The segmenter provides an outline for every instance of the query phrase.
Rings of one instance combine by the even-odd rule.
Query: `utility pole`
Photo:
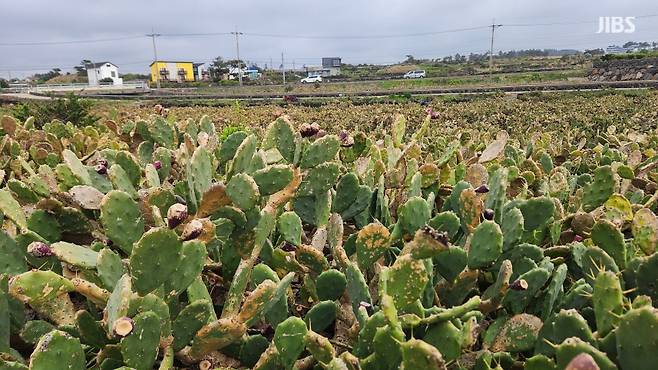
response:
[[[155,72],[156,84],[158,90],[161,86],[160,81],[160,72],[158,64],[158,60],[156,42],[156,37],[162,36],[160,35],[162,34],[156,34],[152,28],[152,32],[153,33],[145,35],[152,38],[154,57]]]
[[[294,74],[295,71],[295,60],[293,59],[292,66],[292,70]]]
[[[287,84],[286,83],[285,69],[284,58],[284,54],[282,51],[281,56],[281,63],[283,75],[283,85]]]
[[[270,70],[274,70],[272,57],[270,57],[270,62],[269,67],[270,65]]]
[[[242,69],[240,65],[241,61],[240,62],[239,42],[239,35],[240,35],[244,34],[242,32],[238,32],[237,25],[236,28],[235,32],[231,32],[231,34],[234,34],[236,39],[236,50],[238,69],[239,85],[241,86],[243,85],[242,76]]]
[[[495,19],[494,19],[491,26],[491,38],[490,57],[489,70],[490,78],[492,78],[493,72],[493,60],[494,40],[495,32],[496,28],[502,27],[502,24],[495,24]]]

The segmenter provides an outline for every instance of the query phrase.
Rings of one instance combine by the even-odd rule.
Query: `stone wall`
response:
[[[642,59],[615,60],[605,61],[598,61],[594,63],[593,68],[588,77],[591,81],[620,81],[643,80],[658,80],[658,58],[646,58]]]

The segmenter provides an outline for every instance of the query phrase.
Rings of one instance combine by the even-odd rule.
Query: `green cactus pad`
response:
[[[628,311],[619,321],[619,326],[616,331],[616,344],[619,363],[623,369],[634,369],[643,370],[654,369],[657,360],[656,341],[648,338],[655,338],[655,331],[658,324],[658,316],[653,308],[647,307]]]
[[[612,168],[609,166],[604,166],[597,168],[594,172],[594,178],[593,182],[585,187],[583,193],[582,204],[584,212],[589,212],[602,205],[614,192],[615,183]]]
[[[207,251],[204,243],[197,240],[186,241],[182,244],[180,261],[165,283],[165,291],[175,295],[182,293],[201,273],[207,257]]]
[[[115,190],[106,194],[101,203],[101,222],[108,237],[126,253],[130,254],[133,247],[133,243],[140,239],[144,231],[144,221],[140,210],[137,204],[130,195],[124,192]]]
[[[117,282],[126,271],[120,256],[109,248],[103,248],[98,253],[96,263],[97,274],[99,279],[104,287],[109,290],[113,290]]]
[[[97,265],[98,253],[88,248],[74,244],[65,242],[58,242],[50,246],[51,250],[59,260],[74,266],[86,269],[95,269]]]
[[[646,255],[650,255],[655,252],[658,241],[658,218],[649,208],[642,208],[636,212],[632,222],[633,243],[641,249]]]
[[[496,352],[506,351],[509,352],[525,352],[535,347],[538,334],[543,324],[541,320],[535,316],[527,314],[517,314],[505,322],[492,344],[491,351]]]
[[[30,369],[37,370],[81,370],[86,368],[85,354],[79,340],[62,331],[54,330],[43,336],[37,344],[33,353],[30,359]]]
[[[331,269],[321,273],[316,280],[316,287],[318,294],[319,300],[337,300],[344,294],[347,284],[346,276],[341,272],[335,269]]]
[[[440,275],[448,281],[453,282],[462,271],[466,268],[468,261],[468,257],[467,252],[460,247],[456,246],[450,246],[446,252],[442,253],[434,259],[435,266]]]
[[[356,244],[357,261],[361,269],[368,269],[388,250],[390,234],[388,228],[379,223],[371,223],[360,230],[357,235]]]
[[[27,343],[34,345],[36,345],[39,339],[51,331],[57,329],[52,324],[46,321],[40,320],[30,320],[25,323],[19,334],[21,339]],[[8,352],[8,347],[7,350],[3,350],[3,352]],[[6,319],[9,319],[8,315]]]
[[[297,145],[297,139],[293,128],[289,121],[282,118],[279,118],[270,124],[267,129],[263,143],[263,149],[268,149],[275,148],[288,163],[293,163]]]
[[[614,273],[607,271],[603,271],[598,274],[593,288],[592,301],[595,313],[597,332],[600,337],[604,336],[618,325],[623,308],[623,294],[619,280]]]
[[[100,349],[107,345],[109,341],[105,330],[101,324],[97,321],[94,318],[88,311],[81,310],[76,313],[76,326],[81,338],[82,342],[95,348]]]
[[[256,171],[253,174],[253,178],[258,186],[260,194],[264,196],[271,195],[285,188],[293,179],[293,170],[287,165],[275,164]]]
[[[305,346],[305,339],[307,332],[307,327],[304,321],[296,317],[290,317],[278,325],[276,329],[273,341],[279,353],[279,357],[283,366],[288,369],[291,368],[294,362],[302,352]]]
[[[462,347],[462,332],[450,321],[443,321],[429,326],[422,339],[426,342],[437,348],[443,356],[445,361],[452,361],[456,359],[460,356]]]
[[[617,366],[605,354],[586,342],[585,342],[578,338],[572,337],[564,340],[556,349],[556,363],[559,369],[565,369],[569,362],[580,353],[586,353],[592,356],[600,369],[601,370],[617,370]]]
[[[129,306],[133,294],[132,290],[132,283],[129,275],[125,274],[117,281],[115,287],[110,296],[104,311],[106,329],[108,333],[112,333],[115,321],[120,318],[128,315]]]
[[[206,300],[199,300],[192,302],[183,309],[172,323],[172,331],[174,335],[174,340],[172,344],[174,351],[178,351],[182,349],[192,341],[196,332],[206,325],[211,317],[211,312],[213,312],[213,308],[210,302]]]
[[[25,253],[20,249],[15,241],[4,231],[0,231],[0,254],[2,257],[0,260],[0,274],[17,275],[27,271],[27,265],[25,261]]]
[[[340,169],[337,163],[331,162],[327,163],[323,163],[312,168],[308,172],[303,178],[302,182],[297,192],[297,196],[303,197],[323,194],[334,186],[338,178]]]
[[[147,232],[136,242],[130,257],[130,269],[135,291],[141,295],[147,294],[162,285],[176,269],[179,263],[181,256],[182,244],[174,231],[163,227],[151,229]]]
[[[227,185],[226,190],[227,195],[235,205],[244,211],[248,210],[254,207],[259,199],[260,195],[258,186],[252,177],[246,174],[241,173],[233,176]]]
[[[331,301],[323,301],[314,305],[306,314],[304,320],[308,325],[311,330],[315,330],[321,332],[328,328],[336,319],[337,311],[337,306],[335,302]]]
[[[340,147],[340,142],[334,135],[329,135],[314,141],[304,152],[300,164],[300,168],[311,168],[331,160],[336,156]]]
[[[115,159],[115,163],[121,167],[127,175],[130,181],[134,187],[139,186],[142,170],[136,159],[130,152],[126,151],[117,152]]]
[[[502,253],[503,243],[503,235],[499,226],[494,221],[484,221],[476,227],[472,235],[470,247],[468,253],[468,268],[473,269],[484,268],[489,266],[495,262]]]
[[[19,228],[23,229],[27,229],[27,220],[24,212],[20,205],[12,196],[8,191],[4,190],[0,190],[0,210],[4,216],[8,218],[16,224]]]
[[[9,286],[9,292],[15,298],[30,305],[34,310],[56,323],[60,325],[70,325],[74,324],[74,317],[75,313],[73,305],[68,294],[74,290],[74,286],[70,281],[51,271],[45,271],[33,270],[16,276],[11,279]]]
[[[592,241],[599,247],[606,252],[609,256],[613,258],[618,267],[623,268],[626,262],[626,248],[623,235],[614,224],[606,220],[599,220],[592,228],[591,233]]]
[[[152,312],[145,312],[133,317],[134,325],[132,332],[127,336],[121,340],[121,351],[125,364],[137,370],[151,370],[158,354],[158,347],[160,340],[160,321],[158,315]]]
[[[402,362],[399,369],[408,370],[417,369],[446,370],[446,365],[441,352],[431,345],[419,339],[411,339],[408,341],[401,344],[402,350]]]
[[[211,156],[205,148],[199,147],[194,152],[187,165],[187,181],[189,192],[189,199],[195,211],[200,204],[203,194],[211,187],[213,169]]]
[[[406,310],[416,302],[420,297],[429,279],[426,268],[422,260],[417,260],[408,255],[403,255],[399,257],[388,271],[387,289],[386,293],[392,296],[396,307],[400,310]]]
[[[537,267],[519,276],[517,280],[523,280],[527,282],[528,286],[526,290],[510,290],[505,296],[502,303],[514,313],[517,314],[522,313],[526,307],[534,297],[537,292],[543,287],[550,277],[550,272],[543,268]]]

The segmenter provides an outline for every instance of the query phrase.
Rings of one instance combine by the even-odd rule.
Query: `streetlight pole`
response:
[[[240,61],[239,40],[239,35],[240,35],[244,34],[242,32],[238,32],[237,25],[236,28],[235,32],[231,32],[231,34],[234,34],[236,39],[236,51],[238,68],[239,84],[241,86],[243,85],[242,76],[242,69],[240,65],[241,61]]]
[[[154,54],[155,76],[157,89],[160,89],[161,86],[160,81],[160,73],[158,65],[158,60],[156,42],[156,37],[158,37],[162,35],[160,34],[156,34],[152,28],[152,32],[151,34],[147,34],[147,36],[152,38],[153,50]]]

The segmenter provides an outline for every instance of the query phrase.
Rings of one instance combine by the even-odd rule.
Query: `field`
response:
[[[298,102],[246,101],[234,102],[165,100],[161,102],[64,100],[0,106],[0,211],[4,222],[0,238],[0,370],[303,369],[652,370],[658,362],[658,289],[658,131],[658,91],[635,90],[545,94],[394,97],[378,99],[349,98]]]

